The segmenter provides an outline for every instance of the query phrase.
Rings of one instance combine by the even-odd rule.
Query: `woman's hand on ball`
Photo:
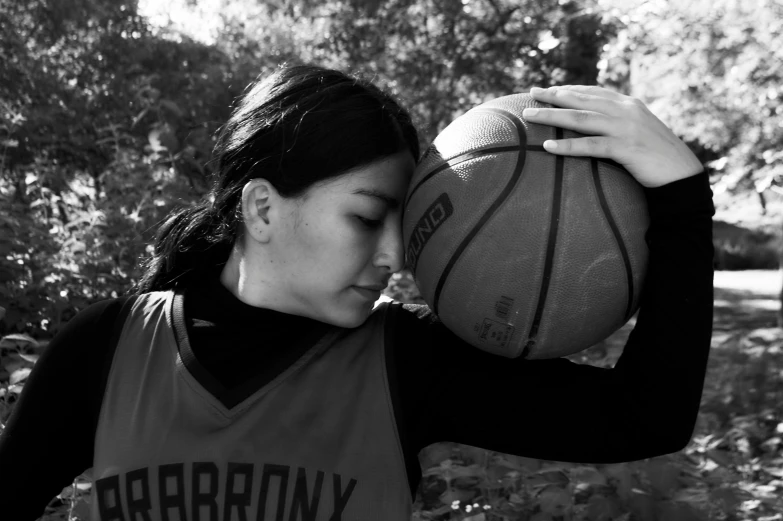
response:
[[[570,156],[587,156],[611,159],[624,166],[640,184],[646,187],[658,187],[703,172],[703,166],[689,148],[639,100],[610,90],[594,86],[562,86],[545,89],[532,88],[530,94],[537,101],[554,105],[561,108],[524,109],[523,116],[528,121],[572,130],[588,135],[584,137],[546,141],[544,148],[551,153]]]

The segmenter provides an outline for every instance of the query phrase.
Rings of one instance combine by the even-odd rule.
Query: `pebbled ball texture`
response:
[[[604,339],[625,324],[638,309],[649,253],[645,240],[649,219],[643,188],[627,171],[613,162],[588,158],[556,156],[543,150],[542,143],[548,139],[579,137],[578,133],[523,121],[522,112],[525,107],[545,107],[525,93],[502,97],[475,107],[454,121],[438,135],[416,168],[406,199],[403,228],[407,263],[426,302],[450,330],[473,346],[505,357],[552,358],[577,353]]]

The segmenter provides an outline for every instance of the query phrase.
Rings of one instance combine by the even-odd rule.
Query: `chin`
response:
[[[323,321],[336,326],[350,329],[358,327],[364,324],[372,311],[373,307],[368,307],[345,313],[338,316],[333,316],[325,317]]]

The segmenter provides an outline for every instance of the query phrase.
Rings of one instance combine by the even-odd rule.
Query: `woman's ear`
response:
[[[260,243],[269,243],[273,226],[271,217],[273,204],[279,204],[280,197],[277,191],[267,179],[257,178],[247,182],[242,191],[242,211],[245,228],[245,233]]]

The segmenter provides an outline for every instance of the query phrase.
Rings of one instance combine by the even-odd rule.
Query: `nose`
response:
[[[389,219],[394,223],[385,227],[378,243],[378,250],[374,258],[374,266],[381,268],[387,268],[390,273],[395,273],[403,269],[404,265],[404,247],[403,242],[401,219]]]

